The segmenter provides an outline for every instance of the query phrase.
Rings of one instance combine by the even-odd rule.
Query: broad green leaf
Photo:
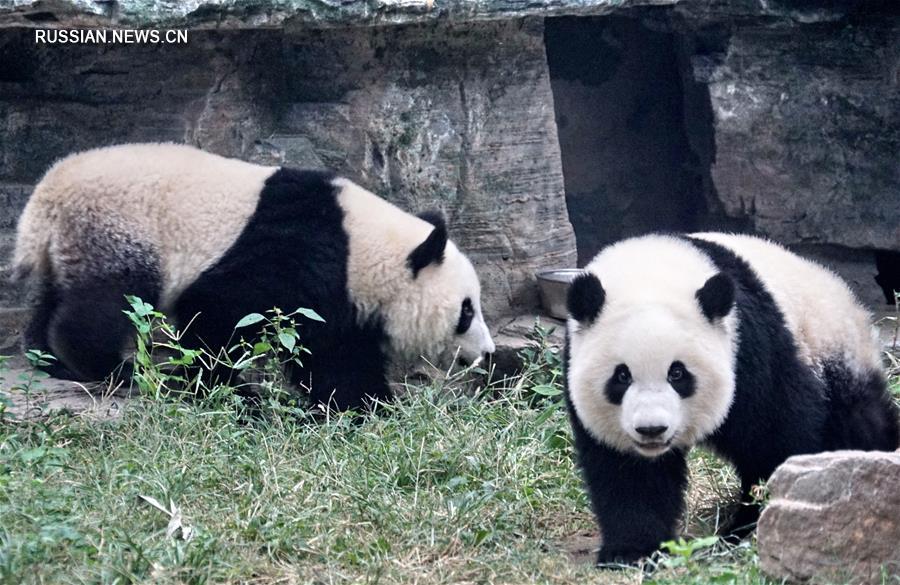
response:
[[[282,346],[290,352],[293,351],[296,344],[296,338],[293,336],[283,332],[278,334],[278,339]]]
[[[43,457],[46,453],[46,449],[43,447],[37,447],[21,452],[19,455],[21,461],[26,463],[37,460]]]
[[[533,392],[540,395],[549,397],[561,395],[562,391],[559,387],[547,384],[538,384],[540,385],[535,385],[532,389]]]
[[[547,408],[535,419],[534,423],[535,427],[543,425],[558,409],[558,407],[556,404],[552,404],[551,406]]]
[[[262,314],[256,313],[250,313],[242,318],[236,325],[235,329],[244,327],[252,325],[261,322],[266,318]]]
[[[318,313],[311,309],[303,308],[299,308],[294,312],[301,315],[308,319],[320,322],[325,322],[324,318],[321,317]]]

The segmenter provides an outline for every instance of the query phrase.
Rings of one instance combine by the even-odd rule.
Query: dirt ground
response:
[[[67,380],[48,378],[34,380],[30,386],[30,391],[24,391],[33,374],[26,361],[18,355],[7,362],[8,369],[0,370],[0,388],[12,402],[10,411],[13,416],[20,419],[36,418],[50,412],[63,411],[104,419],[115,418],[121,414],[134,393],[131,389],[122,386],[114,387],[104,383],[84,384]]]

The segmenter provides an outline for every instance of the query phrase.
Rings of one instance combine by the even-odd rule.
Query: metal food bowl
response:
[[[580,269],[557,269],[537,273],[536,277],[538,282],[541,305],[550,316],[564,320],[568,317],[566,305],[568,289],[572,281],[578,276],[585,272]]]

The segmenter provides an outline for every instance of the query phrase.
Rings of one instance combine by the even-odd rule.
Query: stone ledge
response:
[[[22,420],[39,418],[51,413],[62,412],[102,420],[118,418],[132,401],[137,398],[137,390],[129,387],[121,386],[113,388],[102,384],[83,384],[73,381],[48,378],[36,381],[28,394],[18,387],[11,391],[8,389],[21,383],[31,375],[29,368],[17,360],[9,369],[0,372],[0,387],[12,402],[9,412],[13,417]]]
[[[369,26],[428,22],[438,20],[461,22],[521,18],[530,16],[603,15],[644,6],[671,6],[690,19],[704,20],[762,18],[773,21],[786,21],[798,24],[834,22],[861,10],[858,2],[803,2],[796,0],[773,0],[767,3],[748,0],[186,0],[175,2],[168,0],[0,0],[0,27],[59,28],[67,27],[94,28],[106,27],[137,28],[171,27],[201,29],[279,28],[292,26],[317,27],[346,26]],[[893,9],[886,3],[870,10],[890,14]]]
[[[565,339],[565,322],[543,315],[525,315],[513,318],[500,326],[494,338],[496,349],[492,359],[494,367],[494,378],[499,379],[505,376],[513,376],[523,368],[518,354],[523,349],[532,344],[528,337],[533,331],[536,319],[540,319],[540,324],[547,328],[555,328],[548,338],[550,345],[563,349]]]
[[[600,15],[638,6],[674,6],[678,0],[338,0],[187,0],[180,2],[158,0],[0,0],[0,27],[8,26],[54,28],[73,26],[86,27],[114,27],[249,28],[277,28],[289,25],[346,26],[397,24],[443,20],[462,22],[470,21],[518,18],[535,15],[548,16],[576,14],[585,15]]]

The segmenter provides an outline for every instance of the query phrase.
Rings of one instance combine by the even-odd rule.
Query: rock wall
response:
[[[676,7],[674,25],[683,34],[687,64],[686,91],[706,91],[712,118],[712,144],[694,144],[695,153],[708,153],[710,201],[726,218],[750,231],[769,236],[831,266],[847,279],[865,303],[882,305],[892,289],[900,286],[900,167],[900,2],[832,2],[824,0],[784,0],[762,3],[721,1],[684,3]]]
[[[451,233],[470,253],[481,275],[488,314],[507,314],[537,307],[534,270],[575,265],[574,236],[567,214],[551,90],[543,45],[543,25],[538,19],[450,27],[435,25],[411,27],[311,31],[287,38],[287,92],[292,101],[282,119],[282,131],[309,139],[325,164],[357,178],[372,189],[408,209],[420,210],[438,205],[446,210],[451,220]]]
[[[338,2],[318,0],[267,0],[251,2],[243,0],[61,0],[0,0],[0,22],[18,26],[52,26],[63,21],[70,25],[102,27],[261,28],[315,25],[319,27],[400,24],[431,22],[467,22],[565,14],[606,14],[633,6],[675,4],[678,0],[362,0],[342,0]]]
[[[726,229],[766,235],[826,264],[846,278],[863,301],[874,306],[892,298],[891,290],[900,288],[900,75],[900,3],[804,1],[755,2],[685,0],[673,8],[633,9],[614,16],[548,18],[546,40],[571,221],[576,231],[580,263],[588,261],[602,246],[625,236],[660,230]]]
[[[735,30],[720,63],[696,62],[695,74],[708,85],[715,118],[716,159],[710,171],[727,214],[748,217],[754,228],[786,243],[837,244],[851,248],[896,249],[900,243],[900,20],[861,15],[857,19],[800,26],[766,26],[760,23]]]
[[[29,30],[0,30],[0,257],[0,266],[7,265],[15,220],[33,184],[55,159],[73,151],[106,144],[140,141],[182,141],[218,153],[271,164],[331,167],[411,211],[442,207],[450,217],[451,235],[471,255],[483,278],[485,310],[492,317],[535,308],[537,302],[532,273],[537,269],[574,265],[574,236],[567,216],[551,92],[544,51],[541,19],[457,25],[437,24],[330,30],[192,31],[188,45],[37,45]],[[21,291],[12,289],[3,281],[0,285],[0,310],[21,306]]]
[[[472,255],[484,279],[486,309],[493,318],[536,310],[535,270],[576,264],[574,222],[583,261],[608,241],[649,230],[724,227],[769,235],[836,268],[868,304],[885,302],[875,277],[888,289],[900,287],[900,3],[888,0],[834,2],[830,0],[573,0],[464,2],[460,0],[344,2],[338,7],[307,0],[195,2],[179,4],[126,0],[111,2],[0,0],[0,279],[8,256],[14,222],[33,184],[53,160],[74,150],[129,141],[171,140],[258,162],[332,167],[412,211],[441,206],[450,216],[452,236]],[[38,45],[29,26],[192,26],[187,45]],[[22,292],[0,283],[0,323],[22,307]]]

